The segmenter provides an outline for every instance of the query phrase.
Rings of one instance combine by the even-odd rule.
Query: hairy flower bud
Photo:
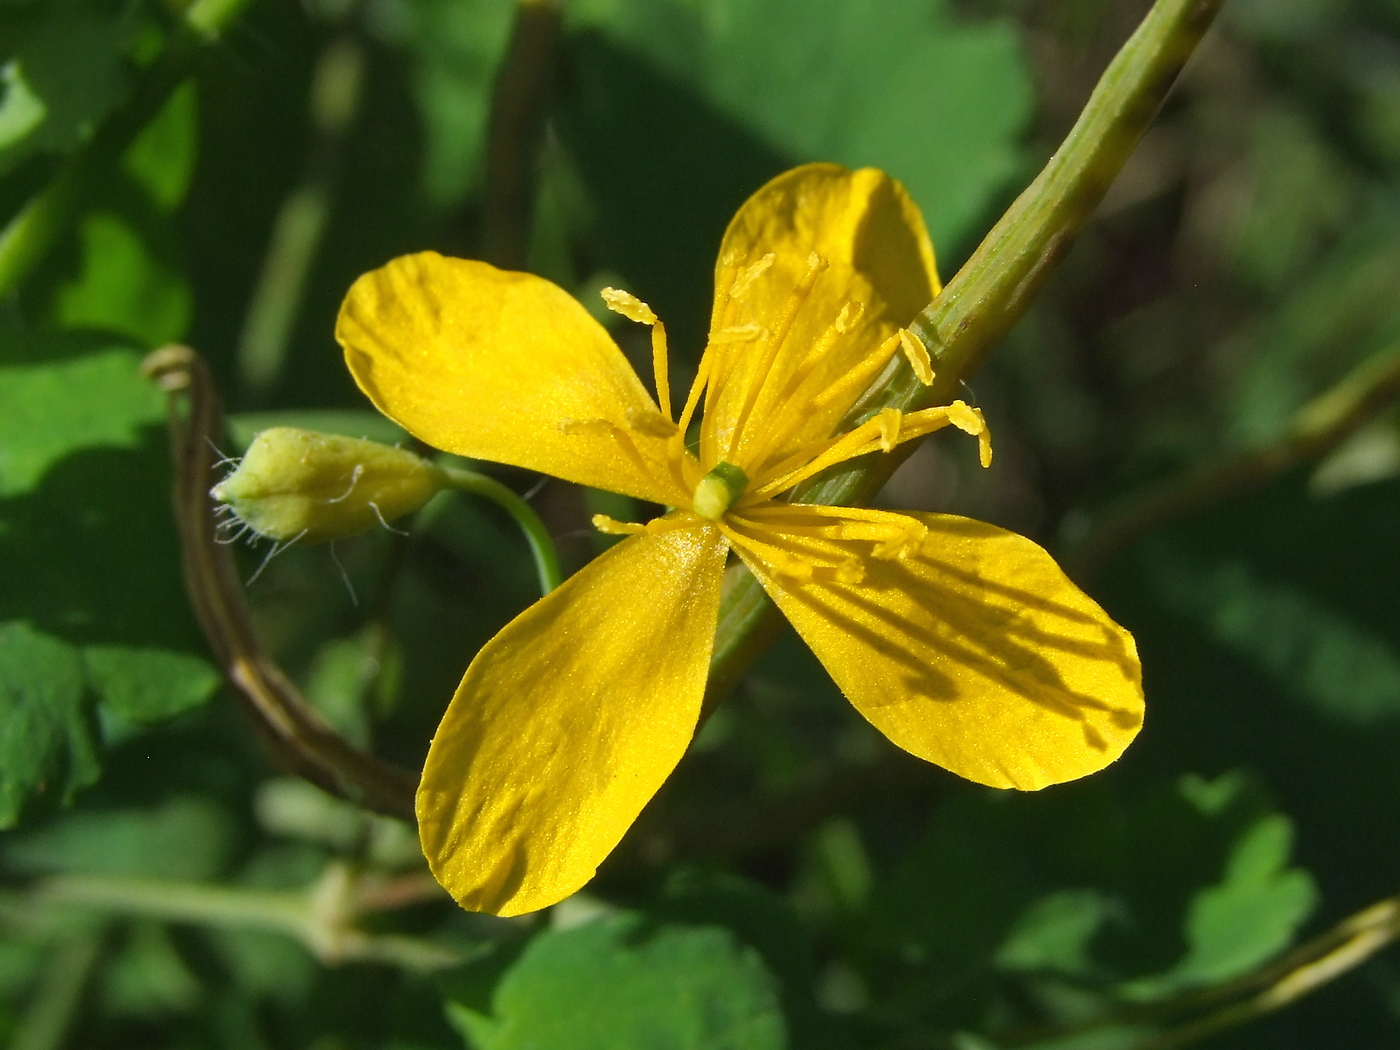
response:
[[[447,482],[441,469],[408,451],[370,441],[287,427],[275,427],[258,433],[234,471],[211,490],[212,497],[230,506],[238,519],[259,535],[281,542],[320,543],[358,534],[421,508]]]

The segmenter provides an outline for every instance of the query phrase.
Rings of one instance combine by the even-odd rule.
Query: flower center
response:
[[[726,462],[720,462],[704,476],[696,486],[692,499],[692,509],[698,516],[711,521],[718,521],[733,504],[744,494],[749,482],[747,475],[738,467]]]

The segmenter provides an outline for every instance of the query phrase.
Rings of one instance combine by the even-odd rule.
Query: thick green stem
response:
[[[952,400],[962,382],[1024,314],[1036,293],[1090,217],[1157,112],[1220,7],[1222,0],[1159,0],[1108,67],[1070,134],[1033,183],[1022,193],[940,295],[909,325],[929,349],[937,376],[926,388],[903,363],[877,394],[865,398],[847,422],[853,424],[887,407],[912,410]],[[751,575],[746,574],[728,587],[712,659],[707,705],[716,703],[764,648],[754,641],[777,635],[777,613]],[[904,458],[899,452],[868,456],[813,480],[797,493],[797,501],[825,505],[861,505],[869,502]]]
[[[555,545],[544,523],[524,499],[507,486],[488,476],[456,467],[446,467],[443,472],[452,488],[491,499],[511,515],[524,534],[531,551],[542,593],[547,594],[560,585],[562,577]]]

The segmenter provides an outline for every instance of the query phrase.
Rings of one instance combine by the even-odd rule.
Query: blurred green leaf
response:
[[[158,1020],[164,1015],[190,1009],[199,1002],[201,990],[198,982],[182,959],[164,928],[156,923],[138,922],[133,924],[121,949],[110,962],[103,975],[101,997],[105,1009],[120,1016],[148,1018]]]
[[[458,203],[481,177],[484,160],[484,143],[491,88],[510,30],[514,6],[507,0],[479,0],[467,4],[456,0],[393,0],[377,23],[415,55],[413,85],[425,132],[422,178],[423,194],[433,207],[444,208]]]
[[[102,117],[120,100],[123,19],[114,7],[75,0],[51,0],[32,9],[6,26],[14,75],[25,83],[30,100],[19,104],[28,114],[15,130],[28,123],[32,130],[12,137],[0,154],[0,172],[12,166],[19,157],[39,153],[68,153],[86,140]],[[32,120],[36,104],[43,111],[40,121]]]
[[[139,373],[139,356],[126,349],[113,349],[48,364],[0,366],[0,497],[17,495],[32,488],[52,465],[77,449],[95,446],[131,448],[139,442],[141,428],[164,418],[161,394]]]
[[[155,876],[172,879],[211,879],[227,866],[233,843],[234,829],[226,811],[207,798],[191,795],[172,797],[153,808],[108,810],[94,809],[67,813],[53,822],[7,839],[0,854],[7,869],[31,873],[72,873],[96,875]]]
[[[123,168],[146,192],[160,209],[169,212],[179,205],[187,192],[197,157],[198,135],[198,109],[195,83],[191,81],[176,89],[159,113],[128,147],[123,159]]]
[[[1350,725],[1370,725],[1400,716],[1400,655],[1387,639],[1289,583],[1266,580],[1242,561],[1231,560],[1210,566],[1158,546],[1149,558],[1152,582],[1169,606],[1197,620],[1217,642],[1249,659],[1276,680],[1281,690],[1306,702],[1324,714]]]
[[[460,1005],[449,1005],[453,1017],[478,1050],[609,1050],[616,1047],[667,1047],[683,1050],[777,1050],[788,1045],[774,981],[755,950],[740,945],[728,931],[717,927],[649,926],[637,915],[621,915],[599,919],[569,930],[544,932],[535,938],[503,978],[494,995],[493,1017],[486,1017]]]
[[[1130,983],[1123,991],[1130,996],[1143,999],[1158,998],[1184,988],[1207,985],[1240,976],[1278,954],[1291,943],[1295,933],[1317,904],[1317,891],[1309,873],[1289,866],[1293,832],[1289,818],[1276,814],[1259,820],[1241,836],[1232,850],[1222,882],[1198,892],[1192,903],[1187,924],[1189,951],[1179,964],[1160,976]]]
[[[961,245],[994,197],[1018,169],[1018,141],[1031,113],[1031,84],[1015,29],[1004,21],[959,22],[942,0],[838,0],[824,5],[818,18],[806,0],[581,0],[567,8],[573,29],[595,28],[688,87],[793,161],[826,160],[851,166],[877,165],[904,182],[920,205],[935,242],[946,249]]]
[[[99,773],[96,743],[86,702],[86,687],[81,656],[75,648],[22,622],[0,623],[0,828],[11,828],[36,801],[68,802],[76,791],[95,782]]]
[[[155,648],[107,645],[91,645],[84,648],[83,654],[90,682],[104,706],[126,720],[139,725],[150,725],[168,720],[206,703],[219,685],[219,677],[206,660],[185,653]]]
[[[185,281],[154,258],[136,231],[126,221],[113,214],[103,212],[90,215],[81,223],[82,267],[78,278],[59,289],[55,304],[57,320],[63,327],[97,329],[125,335],[147,348],[182,339],[189,325],[193,308],[190,290]]]
[[[34,92],[25,78],[21,64],[15,60],[10,60],[0,70],[0,80],[4,86],[4,97],[0,104],[0,151],[7,150],[22,140],[44,121],[47,114],[47,108]]]
[[[996,953],[996,964],[1003,970],[1029,973],[1046,972],[1078,977],[1092,976],[1098,969],[1091,957],[1091,943],[1106,922],[1121,909],[1102,893],[1091,890],[1064,890],[1047,895],[1034,902],[1019,919]]]

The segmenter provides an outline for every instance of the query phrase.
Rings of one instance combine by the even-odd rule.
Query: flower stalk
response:
[[[1220,8],[1222,0],[1158,0],[1106,70],[1073,128],[1037,178],[1015,201],[937,298],[908,326],[929,351],[935,377],[925,386],[903,357],[896,357],[886,382],[856,406],[846,424],[860,423],[887,407],[907,411],[948,402],[996,344],[1014,326],[1089,219],[1160,108]],[[726,582],[705,704],[707,712],[721,700],[781,630],[781,617],[751,574],[741,568]],[[866,505],[913,448],[908,448],[853,461],[814,479],[798,490],[796,501],[827,505]]]
[[[206,364],[188,347],[169,346],[150,354],[144,363],[144,372],[167,392],[175,476],[174,501],[186,586],[195,612],[216,659],[266,747],[280,765],[328,791],[378,813],[412,821],[416,775],[349,745],[309,704],[262,647],[228,547],[218,543],[218,521],[209,491],[214,482],[214,443],[222,439],[222,409]]]

